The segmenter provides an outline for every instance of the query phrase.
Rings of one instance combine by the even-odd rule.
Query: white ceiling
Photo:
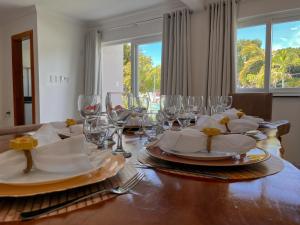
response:
[[[171,3],[179,0],[0,0],[0,20],[4,20],[10,17],[14,14],[18,14],[23,10],[29,7],[36,5],[45,9],[47,9],[81,20],[88,21],[102,19],[119,15],[125,14],[144,9],[158,5],[166,3]]]

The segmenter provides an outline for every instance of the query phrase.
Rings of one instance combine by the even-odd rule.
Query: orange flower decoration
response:
[[[236,115],[237,115],[240,120],[245,114],[244,112],[243,112],[237,112]]]
[[[38,141],[32,137],[30,136],[22,136],[24,137],[19,137],[12,140],[10,140],[10,145],[9,143],[10,148],[14,149],[15,150],[31,150],[37,146],[38,145]]]
[[[206,134],[208,136],[216,136],[221,134],[221,130],[217,128],[203,128],[202,132]]]
[[[22,136],[24,137],[19,137],[12,140],[11,140],[9,145],[10,147],[11,148],[15,150],[22,150],[24,153],[27,161],[27,165],[25,169],[22,171],[25,173],[29,173],[32,168],[33,163],[32,159],[31,150],[33,150],[38,144],[38,140],[30,136]]]
[[[78,124],[77,123],[76,120],[72,119],[67,119],[66,122],[67,127],[74,125]]]
[[[226,116],[227,117],[222,118],[219,122],[221,125],[225,125],[227,132],[231,132],[228,126],[230,119],[230,118]]]
[[[217,128],[203,128],[202,132],[206,134],[207,136],[207,151],[210,152],[211,152],[211,148],[212,138],[214,136],[220,135],[221,134],[221,130],[220,130]]]

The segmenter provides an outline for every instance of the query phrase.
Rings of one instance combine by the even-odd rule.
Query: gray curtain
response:
[[[85,77],[84,90],[86,95],[99,94],[101,94],[101,70],[100,66],[101,62],[101,33],[96,30],[92,30],[88,32],[87,33],[85,37],[85,54],[84,73]]]
[[[187,9],[183,9],[175,12],[164,14],[163,19],[163,40],[162,45],[163,49],[162,58],[162,64],[161,87],[161,94],[172,94],[191,95],[191,67],[190,44],[190,34],[191,30],[190,25],[190,11]]]
[[[237,10],[237,5],[236,0],[221,0],[221,1],[213,3],[209,5],[210,28],[209,37],[209,51],[208,66],[207,89],[207,96],[212,96],[227,95],[235,89],[233,89],[235,78],[235,37]]]

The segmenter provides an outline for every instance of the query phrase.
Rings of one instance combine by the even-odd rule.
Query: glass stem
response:
[[[117,146],[116,151],[123,151],[122,141],[123,127],[119,127],[117,130],[118,139],[117,142]]]
[[[174,121],[175,120],[170,120],[172,121],[168,121],[169,129],[172,129]]]

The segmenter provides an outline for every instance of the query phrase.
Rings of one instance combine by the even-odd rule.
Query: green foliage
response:
[[[141,52],[139,52],[138,57],[138,76],[139,92],[142,93],[152,92],[156,92],[160,90],[161,66],[159,65],[155,66],[151,57],[146,55]],[[131,62],[130,58],[131,54],[131,48],[129,44],[124,44],[123,48],[124,52],[124,57],[123,61],[124,65],[123,67],[124,83],[124,91],[132,91],[131,86],[131,78],[132,74],[131,67]]]
[[[237,44],[237,68],[239,76],[239,86],[243,88],[264,88],[265,59],[265,50],[261,47],[262,44],[260,40],[239,40]],[[300,48],[284,48],[286,49],[272,50],[272,60],[271,71],[270,86],[274,88],[283,87],[300,87],[300,78],[294,77],[291,75],[295,74],[300,73]]]

